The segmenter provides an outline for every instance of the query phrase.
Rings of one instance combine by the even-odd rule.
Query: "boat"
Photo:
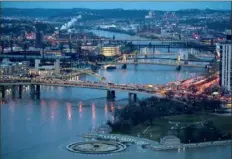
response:
[[[105,64],[104,69],[109,70],[116,69],[116,66],[114,65],[106,65]]]

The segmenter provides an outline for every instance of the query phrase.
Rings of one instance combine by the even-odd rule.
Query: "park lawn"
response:
[[[199,114],[195,114],[197,115],[184,115],[168,116],[164,118],[166,119],[173,122],[188,122],[186,123],[190,122],[188,123],[194,122],[198,122],[206,120],[210,120],[210,119],[212,120],[216,117],[212,115],[208,115],[204,114],[205,115]]]
[[[232,133],[232,116],[216,116],[216,117],[213,122],[214,122],[215,126],[226,132],[228,132]]]
[[[162,136],[168,131],[168,120],[164,119],[157,119],[155,120],[154,120],[152,125],[150,126],[146,124],[140,124],[134,127],[128,132],[125,134],[135,136],[137,137],[139,133],[141,138],[142,137],[157,141],[159,141]],[[143,135],[144,130],[148,127],[149,127],[145,133]],[[150,134],[152,135],[150,138]]]
[[[128,132],[122,132],[124,133],[117,132],[117,133],[129,135],[138,137],[138,135],[139,133],[141,138],[142,137],[150,139],[159,142],[161,137],[165,135],[167,135],[167,133],[170,127],[169,121],[182,122],[187,122],[192,123],[207,120],[212,120],[215,126],[219,128],[225,132],[232,132],[232,116],[219,116],[208,114],[199,114],[195,115],[185,115],[171,116],[159,119],[155,119],[153,122],[153,124],[149,126],[148,124],[140,124],[134,127]],[[148,127],[149,127],[145,133],[143,135],[142,132]],[[149,135],[151,134],[152,136]]]
[[[232,132],[232,116],[222,116],[211,114],[199,114],[195,115],[182,115],[166,117],[165,118],[170,121],[181,122],[190,122],[188,123],[198,122],[206,120],[213,121],[214,125],[222,130],[226,132]]]

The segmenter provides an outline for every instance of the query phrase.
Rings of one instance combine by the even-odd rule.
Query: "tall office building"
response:
[[[43,31],[37,31],[36,34],[36,48],[41,48],[43,43],[44,36],[43,35]]]
[[[216,48],[217,53],[220,57],[220,85],[224,88],[229,91],[231,91],[232,87],[232,61],[231,44],[232,44],[231,37],[231,32],[229,31],[227,31],[226,36],[226,40],[222,42],[218,43],[217,42]]]

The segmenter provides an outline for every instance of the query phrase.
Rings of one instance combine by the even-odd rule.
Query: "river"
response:
[[[153,40],[134,35],[135,36],[123,33],[118,33],[109,31],[101,30],[92,29],[90,30],[84,30],[87,32],[91,32],[100,37],[109,38],[111,38],[111,40],[114,36],[115,40],[123,40],[128,41],[133,40],[134,43],[147,44],[151,43],[152,44],[159,44],[163,43],[161,41]],[[138,41],[138,42],[136,41],[137,39]],[[143,41],[140,41],[141,40]]]
[[[118,158],[125,159],[129,158],[140,159],[144,158],[151,159],[155,158],[160,159],[166,159],[170,158],[175,159],[227,159],[231,158],[231,146],[222,146],[199,148],[186,149],[185,151],[161,151],[141,150],[141,148],[135,145],[128,148],[126,151],[108,155],[85,155],[72,153],[66,150],[66,146],[70,143],[83,140],[80,135],[88,132],[93,128],[107,121],[108,119],[113,120],[112,113],[116,109],[127,103],[128,94],[124,92],[116,92],[116,100],[112,102],[106,100],[106,91],[90,89],[66,87],[53,87],[43,86],[41,89],[41,97],[38,101],[30,99],[29,90],[25,87],[23,94],[23,99],[11,99],[10,93],[7,96],[7,103],[1,105],[1,158],[6,159],[47,159],[51,158],[62,159],[67,158],[71,159],[96,158],[114,159]],[[98,73],[105,76],[107,80],[119,83],[162,84],[176,80],[180,80],[203,73],[205,69],[183,69],[179,72],[173,67],[169,66],[135,65],[130,65],[127,70],[118,69],[109,71],[99,70]],[[80,79],[89,80],[96,80],[94,77],[84,76]],[[139,96],[140,99],[146,96]]]

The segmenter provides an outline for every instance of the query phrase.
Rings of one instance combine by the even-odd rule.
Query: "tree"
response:
[[[72,43],[69,39],[69,44],[68,42],[69,47],[69,51],[71,54],[72,47]]]
[[[27,40],[25,43],[24,41],[23,48],[24,52],[27,51],[28,47],[29,49],[29,44]]]
[[[64,49],[63,43],[60,43],[59,46],[61,53],[63,53],[63,49]]]
[[[11,52],[13,52],[13,46],[14,42],[12,38],[10,41],[10,44]]]
[[[136,49],[134,45],[133,46],[132,42],[128,42],[130,43],[127,43],[123,46],[120,48],[120,51],[124,53],[130,53]]]
[[[2,52],[2,54],[4,54],[5,42],[3,39],[1,42]]]
[[[172,91],[168,91],[166,95],[168,98],[172,98],[174,96],[174,92]]]
[[[42,43],[42,54],[43,58],[42,56],[43,60],[44,58],[45,53],[46,43]]]

